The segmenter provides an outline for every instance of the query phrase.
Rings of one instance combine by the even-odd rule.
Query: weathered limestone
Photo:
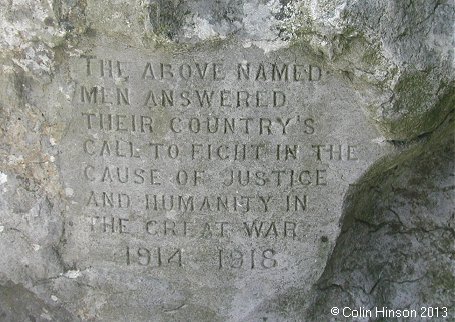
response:
[[[268,1],[109,1],[17,1],[6,2],[0,9],[0,59],[2,63],[0,82],[0,318],[4,320],[252,321],[349,320],[352,316],[331,315],[331,307],[409,309],[438,308],[438,319],[453,318],[454,276],[454,90],[453,25],[455,9],[451,1],[308,1],[304,0]]]

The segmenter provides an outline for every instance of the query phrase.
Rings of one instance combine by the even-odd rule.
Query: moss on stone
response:
[[[355,75],[354,71],[360,71],[357,75],[362,84],[369,84],[382,91],[393,90],[394,98],[389,102],[384,102],[382,106],[376,105],[368,107],[372,115],[382,115],[377,119],[380,128],[386,137],[395,140],[411,140],[422,134],[433,131],[444,119],[455,103],[455,93],[454,86],[435,79],[432,71],[419,71],[412,68],[400,68],[389,61],[384,56],[380,42],[369,39],[362,31],[348,25],[335,34],[324,34],[322,29],[313,19],[308,9],[303,8],[297,22],[293,24],[300,27],[293,31],[294,35],[293,42],[304,42],[316,55],[325,54],[323,58],[332,69]],[[394,87],[399,70],[414,70],[403,73]],[[332,47],[326,47],[322,44],[325,39]],[[318,39],[322,41],[314,41]]]
[[[454,109],[455,97],[455,88],[452,86],[440,86],[446,88],[446,93],[432,109],[433,101],[439,98],[432,93],[433,89],[430,81],[425,73],[417,72],[402,78],[395,88],[397,97],[394,110],[403,113],[407,113],[404,116],[396,118],[388,118],[383,124],[383,129],[392,137],[396,140],[410,140],[415,138],[420,135],[433,131],[446,117],[449,112]]]
[[[369,46],[365,48],[365,52],[363,54],[362,59],[361,57],[362,62],[368,65],[373,66],[377,65],[381,63],[381,56],[379,52],[379,49],[377,45],[373,45],[375,46]]]
[[[446,268],[441,264],[434,267],[432,271],[429,275],[429,277],[431,280],[431,284],[435,291],[441,290],[455,292],[455,277],[451,271]]]
[[[436,154],[441,153],[440,150],[452,144],[455,126],[455,118],[449,114],[446,113],[441,115],[448,120],[436,123],[432,131],[435,130],[437,126],[441,125],[439,129],[432,134],[430,139],[424,144],[410,146],[410,148],[404,151],[400,150],[395,154],[391,154],[375,164],[363,177],[358,185],[353,185],[345,201],[346,208],[343,213],[356,214],[352,216],[342,219],[344,222],[344,228],[351,227],[354,220],[360,220],[373,225],[377,224],[376,219],[377,212],[375,199],[378,187],[381,187],[381,193],[384,197],[385,195],[394,196],[396,192],[391,184],[386,184],[386,182],[394,179],[402,171],[401,167],[409,167],[413,160],[418,160],[422,158],[428,158],[428,154]],[[424,175],[423,180],[432,170],[437,164],[430,162],[419,162],[412,164],[412,167],[418,167],[417,172]],[[452,95],[450,100],[444,100],[443,104],[448,104],[449,108],[453,110],[453,102],[454,96]],[[430,208],[435,205],[427,204]]]

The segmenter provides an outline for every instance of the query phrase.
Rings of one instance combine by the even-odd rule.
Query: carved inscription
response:
[[[74,144],[70,153],[79,160],[73,170],[80,183],[76,190],[79,227],[106,249],[112,249],[116,262],[131,268],[140,267],[156,270],[184,270],[198,265],[215,270],[271,270],[290,265],[285,253],[298,254],[301,243],[313,243],[309,231],[313,220],[331,212],[331,205],[324,203],[324,195],[333,193],[342,180],[345,169],[353,169],[361,160],[367,147],[353,138],[340,140],[335,134],[338,123],[327,123],[328,117],[311,95],[324,84],[327,74],[321,66],[296,60],[282,61],[276,58],[260,61],[227,59],[210,61],[185,58],[173,59],[114,59],[110,57],[84,56],[74,60],[73,66],[76,84],[74,100]]]

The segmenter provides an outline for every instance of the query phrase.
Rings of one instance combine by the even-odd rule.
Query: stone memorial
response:
[[[348,321],[437,319],[455,319],[454,88],[454,3],[450,1],[244,0],[37,1],[16,0],[3,3],[0,10],[2,31],[0,41],[2,68],[0,104],[1,143],[0,176],[0,321]]]

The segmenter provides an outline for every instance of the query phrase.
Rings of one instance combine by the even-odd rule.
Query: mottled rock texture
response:
[[[454,34],[455,6],[452,0],[421,0],[230,0],[222,1],[200,0],[98,0],[3,0],[0,6],[0,318],[5,321],[151,320],[246,321],[292,321],[345,320],[329,313],[332,306],[408,308],[418,309],[422,306],[447,307],[447,320],[455,319],[454,100]],[[350,86],[365,103],[364,110],[370,122],[381,131],[380,141],[391,152],[373,165],[343,196],[343,210],[339,215],[339,236],[329,236],[334,243],[321,242],[320,268],[312,278],[318,282],[313,285],[293,285],[277,293],[258,296],[263,301],[247,311],[236,312],[225,303],[196,307],[180,316],[174,315],[191,296],[173,285],[148,277],[138,281],[115,266],[105,271],[65,260],[66,238],[71,225],[65,218],[74,192],[63,184],[59,164],[60,144],[70,124],[75,86],[68,70],[68,60],[85,53],[80,49],[107,43],[122,48],[139,48],[143,50],[172,50],[186,52],[205,46],[218,48],[231,40],[246,48],[252,46],[267,53],[292,47],[311,57]],[[149,290],[154,289],[155,298],[149,296]],[[115,293],[121,287],[123,293]]]
[[[423,139],[421,144],[413,146],[393,159],[384,160],[373,168],[353,187],[346,201],[340,236],[324,273],[316,286],[317,297],[310,310],[310,317],[314,319],[323,314],[331,306],[407,308],[434,307],[447,307],[449,313],[454,311],[454,247],[455,203],[453,190],[454,176],[454,116],[452,112],[445,122],[434,132]]]

